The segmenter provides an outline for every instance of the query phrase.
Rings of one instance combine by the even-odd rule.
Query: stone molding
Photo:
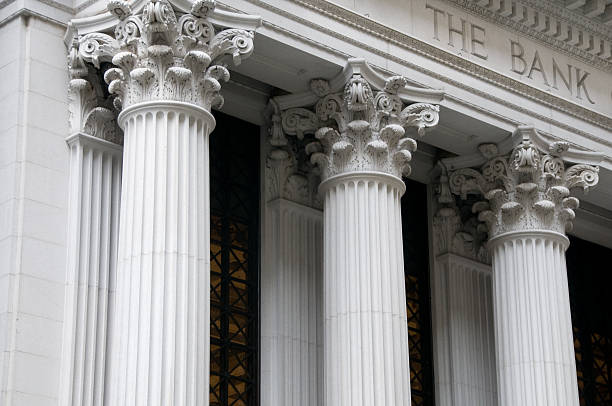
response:
[[[104,78],[109,86],[109,92],[115,96],[114,105],[119,109],[141,102],[155,100],[170,100],[191,103],[207,109],[223,106],[223,99],[220,93],[221,83],[229,80],[229,72],[222,63],[222,58],[228,54],[236,65],[253,52],[253,31],[231,28],[217,32],[209,18],[216,6],[216,0],[197,0],[192,4],[190,12],[185,13],[176,8],[167,0],[149,0],[137,3],[138,9],[132,10],[129,4],[122,0],[109,0],[108,9],[117,19],[114,29],[114,37],[101,32],[91,32],[79,37],[78,55],[85,61],[99,67],[101,62],[112,62],[115,67],[105,71]]]
[[[322,181],[337,175],[354,172],[380,172],[400,178],[409,175],[411,170],[409,163],[416,148],[416,141],[407,134],[408,128],[416,128],[419,135],[424,135],[427,128],[435,126],[439,119],[439,108],[435,103],[442,100],[443,93],[429,90],[409,87],[407,77],[395,76],[385,79],[377,75],[362,59],[351,59],[342,73],[330,81],[323,79],[313,79],[310,84],[311,90],[303,94],[277,97],[272,102],[280,114],[280,121],[272,131],[270,141],[273,146],[286,144],[286,134],[302,139],[307,134],[314,134],[316,140],[306,145],[306,151],[311,157],[311,162],[318,167]]]
[[[524,35],[558,51],[608,72],[612,72],[612,38],[610,29],[602,25],[601,27],[586,18],[547,0],[489,1],[482,5],[478,2],[463,0],[442,0],[447,3],[467,11],[483,19],[507,28]]]
[[[528,127],[519,127],[517,131],[522,135],[522,141],[507,155],[498,155],[495,148],[486,149],[489,160],[478,169],[468,168],[459,169],[451,173],[449,178],[451,191],[463,199],[471,194],[482,195],[486,199],[473,204],[472,211],[478,214],[478,219],[487,223],[491,240],[509,232],[538,231],[550,231],[563,235],[570,230],[579,202],[577,198],[570,195],[578,188],[586,192],[598,183],[598,161],[593,165],[583,163],[570,165],[564,155],[569,150],[569,144],[564,142],[552,142],[546,150],[533,141],[538,139],[535,129]]]

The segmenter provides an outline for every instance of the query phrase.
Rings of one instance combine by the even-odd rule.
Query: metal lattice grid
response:
[[[433,366],[429,267],[427,209],[427,195],[426,186],[417,182],[405,180],[407,189],[401,201],[403,241],[407,306],[412,405],[417,406],[434,406],[433,375]]]
[[[259,262],[258,255],[259,183],[259,129],[255,126],[216,112],[217,126],[211,136],[210,145],[211,187],[210,193],[211,205],[211,311],[210,406],[258,406],[258,338],[259,334],[258,287]]]

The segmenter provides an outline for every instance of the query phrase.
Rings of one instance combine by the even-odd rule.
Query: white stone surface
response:
[[[115,314],[114,299],[115,294],[121,177],[122,147],[80,132],[68,138],[70,150],[70,197],[68,234],[67,267],[62,346],[62,364],[60,382],[60,404],[67,406],[103,405],[109,384],[107,362],[110,357],[109,327]]]
[[[324,242],[325,392],[325,405],[410,405],[410,374],[408,350],[408,332],[404,276],[400,198],[406,188],[399,179],[385,174],[357,172],[329,180],[324,185]]]
[[[63,45],[64,27],[32,17],[17,17],[6,21],[0,28],[0,42],[5,52],[0,53],[0,75],[3,79],[0,103],[0,145],[0,182],[2,189],[0,196],[0,395],[0,404],[9,406],[28,405],[57,405],[59,385],[66,251],[65,238],[68,179],[68,150],[64,141],[67,131],[67,100],[65,91],[58,92],[66,83],[66,75],[59,74],[65,67],[65,51]],[[45,77],[52,78],[54,83],[40,79]]]
[[[209,135],[214,126],[214,118],[209,112],[197,106],[185,103],[156,101],[134,105],[122,111],[119,121],[124,131],[124,147],[115,320],[112,342],[112,376],[109,405],[162,405],[173,404],[191,406],[208,404],[210,343],[210,248]]]
[[[273,406],[310,406],[323,404],[323,356],[322,281],[323,277],[322,262],[323,216],[321,211],[284,199],[277,199],[266,203],[265,211],[264,250],[261,278],[261,390],[261,404]]]
[[[433,343],[436,404],[440,406],[460,406],[464,405],[485,406],[493,406],[497,404],[494,332],[493,321],[491,266],[451,253],[447,253],[436,257],[432,280],[432,318],[434,345]]]
[[[579,406],[577,379],[565,255],[568,242],[565,236],[550,232],[539,232],[529,231],[496,238],[492,242],[493,258],[496,347],[500,406],[526,405],[531,404],[570,406]]]
[[[540,143],[537,132],[533,128],[519,127],[516,132],[522,135],[522,141],[507,155],[497,156],[497,150],[491,147],[489,159],[481,168],[482,173],[473,169],[460,169],[451,174],[449,181],[452,191],[465,197],[469,193],[483,193],[485,200],[474,204],[472,210],[488,227],[493,269],[495,337],[497,361],[498,396],[499,406],[511,406],[519,404],[532,404],[577,406],[579,401],[565,252],[569,243],[564,231],[571,229],[579,201],[571,194],[578,189],[586,191],[598,184],[599,167],[583,163],[570,165],[571,157],[568,143],[555,142],[547,145]],[[573,159],[582,162],[586,155],[573,155]]]

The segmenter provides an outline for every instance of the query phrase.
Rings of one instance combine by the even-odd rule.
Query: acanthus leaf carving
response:
[[[404,108],[404,103],[397,94],[398,90],[406,85],[407,80],[400,76],[393,76],[387,79],[383,89],[375,93],[368,82],[359,74],[353,74],[344,87],[342,93],[330,93],[324,82],[318,83],[317,95],[321,95],[315,106],[316,113],[313,117],[309,110],[300,108],[301,116],[308,117],[307,125],[301,121],[303,128],[316,129],[315,137],[318,141],[318,148],[312,148],[311,162],[320,168],[322,180],[341,173],[360,171],[375,171],[390,174],[400,178],[411,173],[410,163],[412,154],[416,149],[416,140],[405,135],[408,128],[416,128],[418,134],[423,134],[426,127],[432,127],[438,123],[439,106],[423,103],[414,103]],[[296,130],[283,127],[289,135]],[[297,109],[290,109],[285,113],[294,113]]]
[[[236,65],[253,52],[253,32],[229,27],[218,32],[208,19],[216,6],[215,0],[199,0],[194,2],[189,13],[178,12],[167,0],[148,0],[139,12],[131,9],[128,3],[122,0],[110,0],[107,9],[119,19],[114,32],[114,38],[102,33],[87,34],[80,39],[80,52],[84,60],[99,68],[100,62],[112,62],[117,68],[106,72],[105,77],[110,93],[116,97],[114,104],[118,110],[140,102],[154,100],[171,100],[192,103],[208,109],[221,106],[224,102],[220,92],[222,82],[229,80],[229,72],[219,61],[225,55],[229,55]]]
[[[470,168],[459,169],[450,174],[450,185],[452,192],[464,199],[470,194],[482,195],[486,200],[486,205],[481,203],[473,209],[479,213],[479,218],[487,223],[491,236],[497,236],[506,232],[528,230],[547,230],[562,233],[572,228],[571,222],[575,216],[574,210],[578,204],[578,200],[570,195],[573,189],[579,188],[586,191],[597,184],[599,168],[594,165],[580,164],[570,165],[561,157],[569,147],[564,143],[553,143],[544,151],[540,150],[528,135],[508,155],[493,157],[478,170]]]
[[[115,114],[109,107],[111,102],[97,93],[92,83],[99,79],[89,71],[82,53],[82,42],[74,40],[68,58],[68,65],[71,78],[69,82],[68,90],[70,134],[83,133],[117,144],[122,144],[122,134],[117,125]]]
[[[307,206],[319,209],[322,207],[322,201],[318,191],[319,178],[317,171],[313,170],[307,159],[300,157],[300,149],[297,144],[298,140],[292,139],[288,144],[280,148],[272,145],[268,153],[266,164],[266,201],[272,201],[279,198],[289,200]]]
[[[490,251],[486,247],[487,237],[487,227],[478,217],[479,212],[470,207],[470,200],[461,200],[457,202],[452,194],[448,176],[444,168],[435,189],[436,195],[436,213],[433,218],[434,248],[436,255],[451,253],[483,263],[491,264]],[[477,202],[472,205],[477,207],[484,202]]]

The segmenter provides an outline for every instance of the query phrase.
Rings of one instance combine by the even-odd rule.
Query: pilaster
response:
[[[545,149],[536,143],[540,138],[534,129],[520,126],[517,132],[523,136],[521,142],[508,155],[491,157],[479,171],[472,169],[461,169],[450,174],[451,191],[464,197],[472,193],[482,193],[486,200],[474,203],[473,210],[488,227],[493,263],[493,292],[497,365],[498,399],[500,406],[525,404],[578,406],[578,392],[565,258],[565,251],[569,243],[564,231],[570,229],[579,200],[571,194],[577,189],[587,190],[598,183],[598,167],[582,163],[571,165],[567,164],[570,146],[566,143],[554,142]]]
[[[122,162],[122,145],[123,134],[117,125],[111,101],[105,98],[98,78],[78,55],[78,42],[70,49],[69,62],[70,81],[68,90],[70,115],[69,120],[71,135],[66,139],[70,152],[70,183],[68,217],[68,234],[67,267],[62,360],[60,387],[60,405],[103,405],[108,387],[108,364],[110,349],[109,333],[115,311],[114,304],[116,277]]]
[[[447,174],[443,172],[439,180],[433,204],[434,267],[432,277],[432,307],[436,404],[443,406],[479,405],[488,406],[497,404],[492,291],[490,256],[486,246],[487,233],[485,225],[477,220],[468,205],[456,201],[450,192]]]
[[[307,140],[281,135],[282,142],[267,143],[267,155],[265,173],[265,220],[263,241],[264,257],[261,279],[261,324],[262,328],[261,375],[261,404],[276,406],[294,405],[299,406],[322,405],[323,389],[323,337],[322,298],[323,222],[322,203],[317,190],[319,182],[318,172],[309,161],[303,147]],[[281,132],[279,115],[273,115],[270,141]]]

